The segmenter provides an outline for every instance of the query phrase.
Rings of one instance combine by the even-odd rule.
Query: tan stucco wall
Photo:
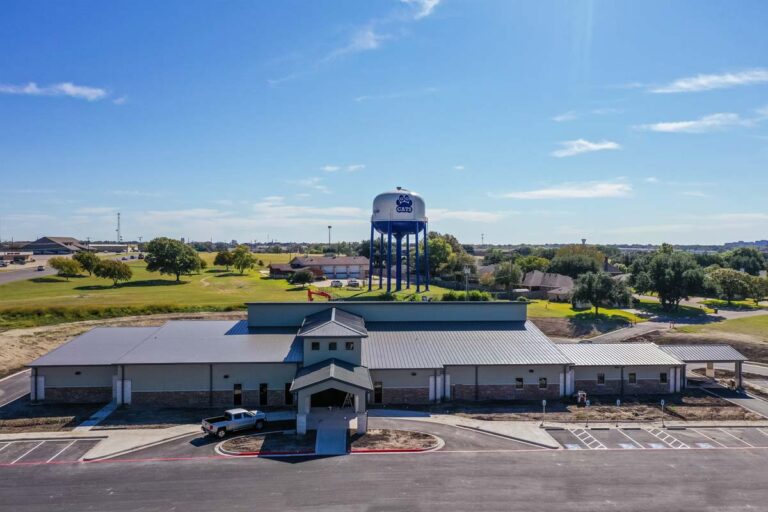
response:
[[[112,376],[116,374],[116,367],[110,366],[85,366],[71,367],[38,367],[37,371],[38,376],[45,376],[45,388],[70,387],[112,387]],[[74,373],[80,371],[80,376]]]
[[[318,338],[306,337],[304,340],[304,366],[308,366],[312,364],[332,358],[350,362],[351,364],[360,365],[361,359],[361,343],[365,343],[365,339],[355,338]],[[320,350],[316,351],[311,350],[311,346],[312,342],[319,342],[320,346]],[[328,350],[329,342],[336,342],[338,349],[334,351]],[[345,345],[348,341],[353,342],[355,346],[354,350],[346,350]]]
[[[404,388],[429,387],[429,377],[435,374],[433,370],[371,370],[371,378],[373,382],[382,382],[383,388]]]
[[[538,366],[534,365],[516,366],[496,365],[492,366],[478,366],[478,385],[494,385],[515,384],[515,379],[521,376],[524,380],[524,384],[538,385],[540,377],[548,378],[548,384],[559,384],[560,375],[563,370],[563,365],[544,365]],[[475,371],[474,366],[452,366],[445,369],[451,379],[450,384],[475,385]],[[533,370],[532,374],[529,370]]]
[[[213,385],[214,391],[232,391],[234,384],[242,384],[244,389],[258,390],[260,383],[267,383],[269,389],[284,391],[285,384],[292,382],[296,372],[296,364],[278,364],[213,364]],[[229,375],[228,379],[224,379],[224,375]]]

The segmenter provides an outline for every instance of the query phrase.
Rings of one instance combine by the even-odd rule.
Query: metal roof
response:
[[[573,361],[576,366],[679,366],[682,362],[663,351],[656,345],[652,343],[621,343],[601,344],[580,343],[576,344],[558,344],[560,351]]]
[[[296,391],[330,380],[342,382],[363,389],[371,391],[373,387],[370,374],[367,368],[336,359],[330,359],[300,369],[297,373],[290,389],[292,391]]]
[[[684,362],[725,362],[746,361],[747,358],[731,346],[724,344],[698,344],[694,345],[660,345],[659,348],[665,352]]]
[[[366,337],[368,334],[362,317],[339,309],[334,307],[317,313],[312,314],[306,317],[298,333],[299,336],[323,337]]]
[[[112,365],[121,357],[159,329],[159,327],[96,327],[76,337],[64,344],[31,362],[28,366],[34,367],[41,366],[67,366]]]
[[[238,362],[250,363],[273,362],[296,363],[303,361],[303,344],[296,334],[295,328],[273,327],[249,328],[246,320],[234,321],[177,320],[168,322],[141,343],[118,360],[118,364],[209,363]]]
[[[368,338],[362,345],[362,364],[371,369],[439,368],[445,365],[515,365],[570,364],[569,360],[532,322],[400,322],[368,323]]]

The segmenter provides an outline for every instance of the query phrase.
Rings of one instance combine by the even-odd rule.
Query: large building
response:
[[[298,271],[304,270],[308,270],[318,277],[324,276],[331,279],[348,278],[364,279],[368,277],[369,263],[368,258],[361,256],[300,256],[293,258],[288,264],[270,264],[270,277],[287,277]]]
[[[247,321],[170,321],[160,327],[95,328],[32,362],[32,399],[54,402],[108,402],[137,406],[296,406],[300,428],[313,407],[348,405],[363,417],[368,404],[419,404],[455,400],[524,400],[565,397],[584,389],[592,394],[661,394],[679,392],[685,385],[685,362],[690,361],[734,362],[739,374],[743,356],[728,346],[699,346],[697,352],[671,351],[651,343],[606,345],[590,344],[556,345],[526,318],[526,302],[401,302],[249,303]]]
[[[22,247],[22,250],[31,252],[36,255],[42,255],[46,254],[55,255],[64,255],[73,254],[80,251],[88,250],[88,247],[76,239],[71,237],[42,237],[34,241],[29,243]]]

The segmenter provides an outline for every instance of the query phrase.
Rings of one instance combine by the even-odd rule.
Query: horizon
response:
[[[0,236],[4,241],[56,236],[108,240],[115,237],[117,211],[121,213],[123,239],[183,237],[189,240],[324,240],[330,223],[335,241],[366,240],[373,196],[399,185],[420,193],[426,201],[431,230],[455,235],[463,244],[528,245],[580,243],[615,245],[713,245],[766,239],[768,137],[768,5],[758,1],[741,2],[736,13],[729,4],[651,1],[640,4],[592,1],[522,4],[457,0],[341,0],[330,5],[292,1],[216,5],[193,1],[118,5],[8,2],[1,22],[0,111],[4,112],[0,142],[5,193],[0,204]]]

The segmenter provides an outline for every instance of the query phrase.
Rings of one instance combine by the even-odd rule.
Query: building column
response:
[[[706,371],[705,373],[706,377],[713,378],[715,378],[715,374],[714,363],[712,362],[708,362],[706,367]]]
[[[736,361],[735,364],[735,380],[736,388],[740,390],[743,386],[742,371],[742,361]]]

